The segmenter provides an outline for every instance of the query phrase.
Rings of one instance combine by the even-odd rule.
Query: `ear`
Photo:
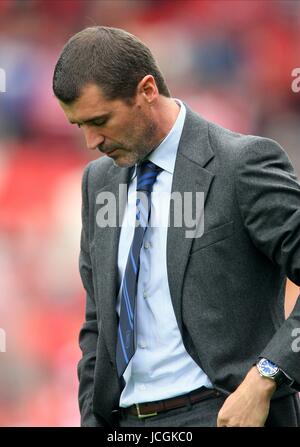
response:
[[[154,101],[158,98],[159,94],[157,86],[154,77],[151,75],[146,75],[139,83],[137,87],[137,94],[141,96],[146,102],[151,104]]]

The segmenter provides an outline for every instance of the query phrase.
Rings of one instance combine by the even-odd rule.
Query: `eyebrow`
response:
[[[99,115],[82,121],[78,121],[70,120],[68,121],[72,124],[85,124],[90,123],[97,120],[103,120],[108,119],[111,115],[111,113],[104,113],[106,114]]]

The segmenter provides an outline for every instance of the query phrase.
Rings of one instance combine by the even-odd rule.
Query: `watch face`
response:
[[[273,377],[279,370],[279,369],[275,364],[270,361],[266,359],[261,359],[258,364],[259,369],[262,374],[269,377]]]

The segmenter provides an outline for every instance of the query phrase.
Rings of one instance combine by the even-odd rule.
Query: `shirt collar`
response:
[[[156,149],[152,151],[148,158],[148,159],[161,168],[171,174],[173,174],[179,143],[181,136],[186,114],[186,109],[183,103],[178,99],[173,98],[180,106],[180,110],[176,120],[173,126],[170,131]],[[131,180],[135,177],[136,173],[136,165],[132,171]]]

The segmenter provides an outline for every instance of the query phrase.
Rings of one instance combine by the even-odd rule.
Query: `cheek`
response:
[[[131,145],[135,143],[139,143],[140,142],[141,130],[135,126],[133,126],[131,122],[125,127],[124,127],[123,131],[119,133],[120,137],[122,140],[125,146]]]
[[[141,142],[141,141],[145,143],[147,142],[148,134],[148,130],[150,126],[150,125],[147,120],[139,119],[140,120],[136,121],[134,126],[131,130],[131,136],[132,140],[136,140],[137,142]]]
[[[114,131],[109,132],[109,128],[107,134],[107,138],[113,140],[117,141],[129,149],[133,150],[137,148],[137,151],[140,146],[145,144],[145,137],[147,134],[148,123],[148,119],[141,113],[138,114],[131,117],[127,117],[124,121],[114,125]]]

